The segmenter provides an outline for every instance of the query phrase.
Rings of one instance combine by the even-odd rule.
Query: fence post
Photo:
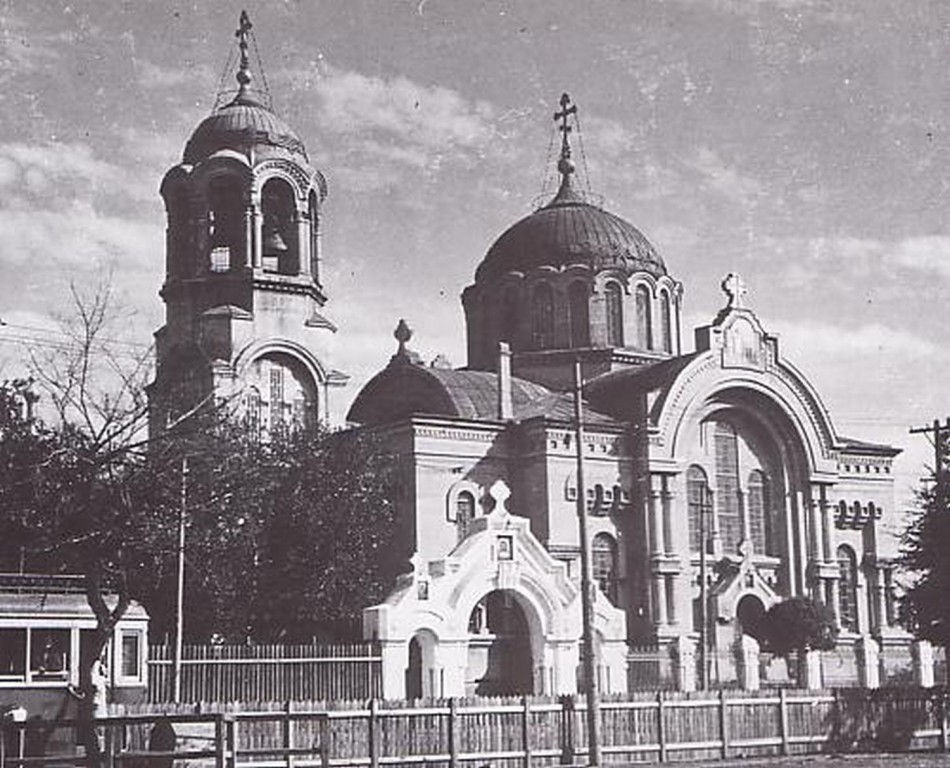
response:
[[[667,761],[667,750],[665,726],[664,699],[662,690],[657,692],[657,726],[658,752],[658,758],[661,763]]]
[[[320,750],[321,764],[322,768],[329,768],[330,760],[330,738],[329,717],[329,713],[323,713],[319,721],[320,727]]]
[[[225,768],[226,758],[226,750],[224,720],[225,716],[222,712],[215,715],[214,725],[215,729],[215,768]]]
[[[789,755],[789,724],[787,700],[787,693],[785,688],[779,688],[779,733],[781,741],[780,753],[783,757]]]
[[[950,724],[948,724],[947,690],[943,688],[940,693],[938,704],[940,724],[940,749],[945,752],[950,748]]]
[[[295,739],[294,736],[294,723],[292,717],[292,701],[288,700],[285,704],[284,711],[284,715],[282,719],[282,741],[285,752],[285,760],[287,768],[293,768],[295,760],[293,753]]]
[[[378,715],[379,701],[374,698],[370,700],[368,727],[370,768],[379,768],[379,713]]]
[[[449,768],[458,768],[458,729],[457,700],[453,697],[449,699],[449,717],[448,730],[449,752]]]
[[[573,764],[576,758],[574,742],[575,712],[575,701],[573,695],[564,695],[560,697],[561,711],[561,765],[569,765]]]
[[[233,715],[229,713],[225,715],[224,723],[226,738],[226,750],[225,754],[226,760],[226,768],[236,768],[237,764],[238,739],[237,734],[237,721]]]
[[[103,736],[104,758],[104,765],[108,768],[115,768],[116,763],[115,756],[116,749],[115,740],[115,733],[111,724],[100,724],[94,727],[101,731]]]
[[[719,726],[721,741],[721,758],[727,759],[729,750],[728,743],[728,718],[726,693],[725,689],[720,689],[719,694]]]
[[[530,768],[531,764],[530,729],[530,704],[528,696],[522,696],[522,710],[521,731],[523,751],[524,752],[523,761],[524,768]]]

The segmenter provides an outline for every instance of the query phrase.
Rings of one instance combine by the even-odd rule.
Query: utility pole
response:
[[[187,488],[188,466],[187,455],[181,461],[181,476],[180,505],[178,527],[176,604],[175,639],[173,662],[173,703],[181,703],[181,694],[183,638],[184,573],[185,569],[185,538],[187,515]]]
[[[590,548],[587,526],[586,490],[584,480],[582,390],[582,378],[581,361],[577,358],[574,365],[574,397],[577,509],[580,541],[583,641],[583,668],[587,706],[588,754],[588,766],[599,766],[601,761],[600,742],[600,708],[593,626],[593,585]]]
[[[935,419],[930,426],[909,429],[910,434],[933,434],[934,460],[933,467],[936,499],[942,506],[948,498],[947,477],[950,460],[950,416],[942,427],[939,420]]]

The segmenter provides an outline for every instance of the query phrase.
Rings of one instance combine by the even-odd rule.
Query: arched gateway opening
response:
[[[527,618],[514,593],[509,590],[496,590],[489,593],[476,604],[469,617],[468,662],[466,672],[466,695],[497,696],[533,693],[533,664],[529,624]]]

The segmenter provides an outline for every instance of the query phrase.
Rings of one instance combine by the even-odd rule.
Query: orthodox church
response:
[[[787,596],[810,595],[833,607],[841,631],[839,648],[822,659],[823,684],[877,683],[910,669],[911,638],[895,626],[891,570],[881,526],[894,511],[892,465],[898,449],[839,436],[817,392],[792,364],[749,305],[741,278],[731,273],[723,282],[724,308],[685,345],[681,326],[683,286],[641,230],[586,198],[577,185],[570,141],[577,109],[565,95],[556,118],[561,134],[558,190],[551,200],[503,232],[488,249],[461,297],[466,320],[468,366],[426,365],[411,349],[411,330],[400,320],[393,357],[356,395],[346,417],[350,429],[372,429],[399,460],[404,480],[397,507],[411,543],[411,567],[383,603],[364,609],[364,632],[382,645],[385,697],[515,693],[559,694],[577,691],[582,630],[578,496],[586,506],[591,569],[596,586],[592,622],[601,691],[627,691],[633,660],[649,660],[656,684],[689,690],[711,679],[755,687],[763,673],[757,640],[764,611]],[[158,371],[150,392],[153,428],[160,430],[206,398],[235,398],[264,439],[275,430],[338,413],[345,376],[329,364],[334,326],[323,313],[328,295],[321,281],[320,215],[328,187],[298,138],[250,87],[246,17],[239,32],[238,92],[200,124],[160,187],[168,218],[165,326],[158,331]],[[575,368],[579,369],[584,401],[574,403]]]

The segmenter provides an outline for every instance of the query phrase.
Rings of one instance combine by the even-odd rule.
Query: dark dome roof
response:
[[[291,128],[267,108],[252,98],[241,96],[215,111],[201,122],[188,141],[184,150],[183,163],[195,164],[222,149],[231,149],[247,155],[252,147],[257,154],[268,154],[268,149],[300,156],[307,162],[307,155],[303,143]]]
[[[647,238],[632,224],[586,201],[572,189],[566,175],[559,192],[550,203],[514,224],[495,241],[476,272],[476,281],[497,276],[512,271],[527,271],[540,266],[564,267],[576,263],[588,264],[592,269],[619,268],[629,275],[642,270],[656,277],[668,274],[663,261]]]

